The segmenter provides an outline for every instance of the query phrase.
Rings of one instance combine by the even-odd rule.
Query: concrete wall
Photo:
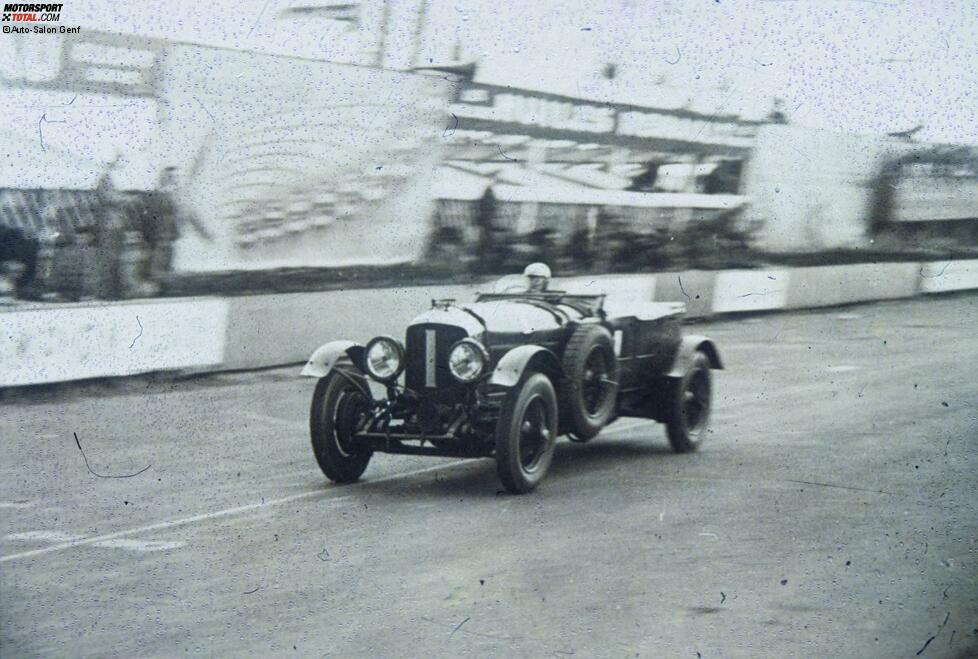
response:
[[[697,318],[719,314],[807,308],[911,297],[923,291],[978,289],[978,261],[960,261],[947,267],[913,263],[868,264],[763,270],[703,271],[649,274],[585,276],[555,279],[552,287],[577,292],[604,292],[612,302],[678,301],[687,304],[687,316]],[[340,338],[363,341],[381,333],[402,336],[406,322],[429,306],[431,299],[449,297],[464,301],[471,300],[477,291],[489,289],[488,284],[472,286],[415,287],[243,297],[229,300],[228,338],[224,365],[227,369],[301,362],[321,343]],[[384,314],[375,313],[374,309],[385,309]]]
[[[785,308],[790,274],[785,270],[736,270],[717,273],[714,286],[713,311],[719,313],[759,311]]]
[[[978,260],[961,260],[963,261],[940,262],[923,264],[920,269],[920,292],[925,293],[934,293],[973,289],[978,288]]]
[[[880,300],[911,297],[917,293],[920,264],[914,263],[890,263],[798,268],[792,269],[785,307],[792,309],[839,305],[866,300]]]
[[[220,299],[191,298],[178,300],[26,307],[0,313],[0,387],[136,374],[164,370],[221,366],[225,359],[225,342],[228,335],[228,301]]]
[[[700,317],[710,315],[713,311],[714,290],[716,279],[716,273],[708,271],[686,271],[674,273],[663,273],[655,275],[656,287],[655,301],[680,301],[685,303],[687,307],[687,314],[691,317]]]
[[[51,306],[31,305],[0,313],[0,387],[126,375],[173,369],[218,370],[263,367],[302,362],[320,343],[343,338],[364,341],[378,334],[402,336],[406,323],[429,306],[431,298],[471,300],[478,290],[489,290],[489,282],[475,286],[450,285],[249,296],[224,299],[205,298]],[[685,301],[690,318],[720,314],[820,307],[978,288],[978,260],[935,263],[898,263],[712,272],[700,271],[669,273],[558,278],[553,286],[579,292],[605,292],[613,302]]]
[[[432,298],[455,298],[461,301],[471,299],[478,288],[467,286],[440,286],[436,287],[410,287],[391,289],[367,289],[340,291],[251,296],[228,299],[228,331],[223,365],[229,369],[256,367],[302,361],[318,346],[328,341],[341,338],[365,341],[379,334],[402,336],[406,325],[412,318],[428,308]]]

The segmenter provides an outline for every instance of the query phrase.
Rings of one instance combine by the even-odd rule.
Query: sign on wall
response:
[[[177,266],[188,270],[216,270],[380,264],[413,261],[425,250],[433,206],[430,191],[451,86],[442,78],[372,68],[187,45],[168,47],[159,72],[161,125],[167,152],[180,171],[182,201],[209,230],[210,238],[184,241],[177,255]]]
[[[553,130],[587,133],[599,136],[671,140],[742,147],[751,147],[756,129],[756,122],[726,120],[722,118],[700,116],[690,112],[661,110],[611,103],[597,103],[550,94],[488,85],[471,84],[465,87],[450,110],[458,117],[505,123],[513,123]]]

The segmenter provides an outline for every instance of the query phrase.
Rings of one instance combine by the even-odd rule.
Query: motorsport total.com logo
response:
[[[60,13],[64,4],[24,4],[6,3],[3,10],[2,19],[5,22],[56,22],[60,20]]]
[[[60,26],[56,27],[43,25],[43,23],[59,22],[61,18],[62,3],[4,3],[2,17],[3,26],[2,30],[4,34],[15,33],[80,33],[80,27],[72,27]],[[7,23],[19,23],[27,25],[11,25]]]

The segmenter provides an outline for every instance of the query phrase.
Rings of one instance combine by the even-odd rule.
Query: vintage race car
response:
[[[522,493],[536,488],[550,467],[559,434],[581,443],[594,437],[607,425],[621,416],[652,418],[665,424],[671,447],[679,453],[697,449],[705,438],[712,397],[711,370],[723,368],[718,352],[710,338],[681,334],[681,319],[686,307],[680,303],[640,303],[621,308],[599,294],[573,294],[561,291],[531,292],[524,277],[509,277],[496,292],[479,294],[473,304],[458,304],[453,300],[433,300],[431,308],[409,323],[404,342],[389,336],[375,337],[365,344],[335,340],[316,349],[301,373],[318,379],[311,405],[310,432],[315,458],[328,479],[341,484],[358,480],[375,452],[439,456],[495,458],[501,482],[509,492]]]

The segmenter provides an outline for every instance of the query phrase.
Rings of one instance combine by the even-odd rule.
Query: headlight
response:
[[[448,360],[450,372],[456,379],[464,383],[471,383],[480,377],[487,367],[488,361],[488,355],[484,347],[479,343],[471,339],[464,339],[450,349]]]
[[[366,346],[364,354],[365,368],[372,377],[383,382],[395,380],[401,373],[404,363],[404,350],[400,343],[393,338],[383,336],[372,339]]]

